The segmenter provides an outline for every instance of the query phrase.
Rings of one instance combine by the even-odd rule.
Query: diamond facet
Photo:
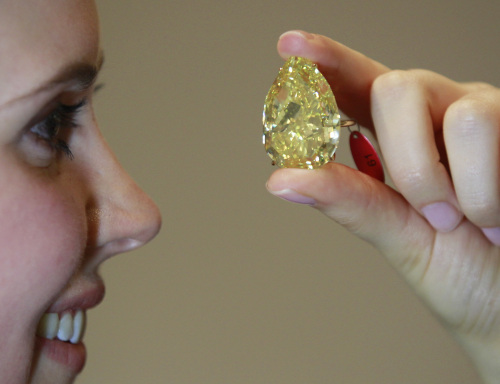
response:
[[[276,165],[281,167],[314,169],[320,167],[332,159],[339,141],[340,131],[340,117],[333,93],[327,81],[319,71],[314,63],[307,59],[299,57],[290,57],[283,66],[270,89],[265,101],[263,116],[263,140],[266,151]]]

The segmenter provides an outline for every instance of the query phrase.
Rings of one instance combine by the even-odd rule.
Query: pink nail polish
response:
[[[482,230],[485,236],[494,244],[498,246],[500,246],[500,228],[496,227],[498,228],[483,228]]]
[[[430,204],[423,208],[422,207],[422,212],[425,217],[428,221],[437,231],[444,232],[449,232],[456,228],[462,219],[463,214],[450,204],[446,202],[438,202],[436,203]]]
[[[313,198],[306,196],[300,194],[293,190],[289,189],[283,189],[285,190],[277,191],[268,191],[272,194],[280,198],[290,202],[301,204],[310,205],[314,205],[316,202]]]
[[[293,31],[288,31],[284,33],[280,36],[280,40],[283,36],[288,35],[295,35],[299,36],[304,39],[309,40],[314,39],[315,35],[301,30],[291,30]]]

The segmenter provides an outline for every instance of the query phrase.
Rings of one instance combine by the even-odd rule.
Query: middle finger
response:
[[[430,224],[439,231],[446,232],[453,230],[461,220],[463,216],[456,197],[451,179],[445,166],[435,139],[441,134],[442,120],[447,107],[466,92],[463,86],[442,76],[426,71],[393,71],[380,77],[374,82],[372,90],[372,114],[379,143],[389,172],[397,188],[414,208],[427,218]]]

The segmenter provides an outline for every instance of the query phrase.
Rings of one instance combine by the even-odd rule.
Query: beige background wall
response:
[[[493,0],[317,0],[220,0],[216,1],[100,0],[106,63],[101,79],[107,85],[96,99],[102,129],[126,168],[159,204],[165,218],[162,232],[154,242],[138,251],[112,259],[103,268],[108,293],[104,304],[90,313],[86,339],[90,352],[87,368],[78,383],[268,384],[365,383],[479,383],[470,364],[453,342],[377,252],[313,210],[283,202],[267,194],[263,185],[272,169],[261,143],[261,111],[264,98],[282,62],[275,50],[277,38],[285,30],[298,28],[326,34],[394,68],[425,67],[461,80],[484,80],[500,85],[500,32],[498,26],[500,2]],[[352,162],[344,145],[337,158],[343,163]]]

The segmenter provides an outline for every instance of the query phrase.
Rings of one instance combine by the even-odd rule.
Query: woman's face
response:
[[[102,63],[96,9],[92,0],[5,0],[0,2],[0,285],[0,375],[1,383],[70,383],[83,366],[85,359],[85,349],[81,341],[81,323],[85,323],[85,311],[98,304],[104,296],[103,284],[97,273],[98,266],[110,256],[138,247],[151,239],[159,231],[160,219],[158,209],[119,166],[99,132],[92,109],[92,99],[95,77]]]

